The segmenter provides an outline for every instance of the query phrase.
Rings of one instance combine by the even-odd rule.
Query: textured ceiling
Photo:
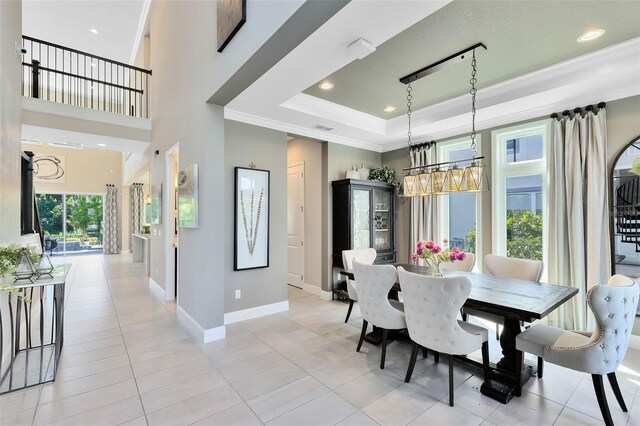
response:
[[[125,63],[130,62],[137,32],[144,4],[144,0],[97,0],[85,1],[53,0],[23,0],[23,34]],[[90,32],[91,28],[98,29],[98,35]]]
[[[482,88],[633,38],[640,36],[640,1],[466,1],[456,0],[378,47],[374,53],[361,60],[356,60],[326,78],[336,85],[330,92],[319,89],[317,83],[305,90],[307,94],[383,118],[390,118],[406,113],[405,87],[398,78],[424,67],[478,42],[483,42],[489,49],[478,52],[478,103],[482,102]],[[469,89],[470,61],[464,61],[413,83],[413,109],[419,109],[467,93]],[[606,35],[589,43],[577,43],[576,38],[587,29],[606,28]],[[395,105],[397,110],[388,114],[382,110],[387,105]]]

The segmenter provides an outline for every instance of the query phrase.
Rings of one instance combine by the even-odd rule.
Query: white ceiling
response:
[[[347,45],[361,37],[378,46],[440,9],[444,11],[448,2],[407,1],[403,2],[353,0],[324,25],[225,107],[226,118],[280,130],[300,135],[382,152],[406,146],[407,119],[403,114],[387,119],[304,93],[305,89],[350,64],[355,59],[349,56]],[[482,129],[547,115],[552,112],[603,101],[609,101],[640,94],[640,36],[582,55],[570,55],[570,59],[554,64],[543,63],[533,71],[482,87],[478,94],[477,128]],[[436,103],[415,111],[412,117],[413,141],[443,139],[471,131],[470,100],[468,94]],[[430,47],[428,39],[416,47],[416,54]],[[476,42],[482,41],[482,26],[478,26]],[[455,39],[456,29],[452,25],[450,38]],[[539,30],[545,32],[545,22],[541,20]],[[334,130],[318,130],[318,124]],[[500,45],[491,45],[489,49],[500,50]],[[580,34],[569,34],[573,41]],[[482,62],[481,67],[496,66]],[[504,1],[503,5],[508,8],[510,1]],[[367,90],[377,90],[374,85]],[[523,54],[528,54],[524,45]],[[508,61],[500,66],[509,66]]]
[[[80,1],[58,0],[23,0],[22,16],[23,26],[23,34],[54,43],[125,63],[131,63],[134,56],[134,46],[137,46],[143,31],[150,0],[102,0]],[[90,33],[91,28],[98,30],[98,34]]]

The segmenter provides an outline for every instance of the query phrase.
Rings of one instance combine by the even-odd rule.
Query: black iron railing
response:
[[[23,58],[22,95],[45,100],[141,118],[149,118],[149,90],[151,71],[77,50],[23,35],[23,47],[26,51]]]
[[[616,192],[616,201],[614,205],[614,213],[616,229],[616,234],[621,236],[621,242],[636,244],[636,251],[640,253],[640,177],[627,178],[627,180],[619,186]]]

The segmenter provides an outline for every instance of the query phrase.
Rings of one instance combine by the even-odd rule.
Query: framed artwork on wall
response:
[[[217,51],[222,52],[226,46],[246,21],[246,0],[217,0]]]
[[[198,164],[193,164],[180,171],[178,174],[178,226],[184,228],[197,228],[199,219],[198,214],[199,176],[198,169]]]
[[[261,268],[269,267],[269,238],[270,192],[270,171],[240,167],[235,167],[234,210],[234,271]]]

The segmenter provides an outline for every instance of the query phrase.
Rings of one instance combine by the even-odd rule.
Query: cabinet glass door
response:
[[[353,189],[352,219],[353,229],[353,249],[362,249],[371,247],[370,234],[370,190]]]
[[[390,212],[391,208],[391,195],[389,191],[385,191],[374,189],[373,194],[374,219],[373,228],[373,247],[377,250],[387,250],[391,248]]]

